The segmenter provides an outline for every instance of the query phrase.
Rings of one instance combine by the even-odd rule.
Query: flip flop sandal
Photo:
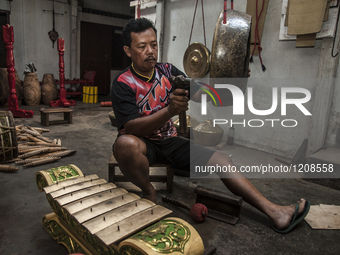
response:
[[[299,207],[299,203],[297,203],[295,207],[295,211],[292,219],[289,225],[284,229],[279,229],[274,226],[272,226],[273,230],[277,232],[278,233],[284,234],[288,233],[299,223],[305,218],[308,213],[310,208],[310,204],[309,201],[306,201],[303,212],[299,215],[298,216]]]

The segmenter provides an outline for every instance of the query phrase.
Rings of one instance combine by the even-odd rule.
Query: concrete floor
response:
[[[35,175],[38,171],[72,163],[76,165],[86,174],[96,174],[101,178],[108,179],[107,163],[111,152],[111,147],[117,133],[116,128],[111,125],[108,115],[112,108],[102,107],[97,104],[85,104],[78,101],[74,107],[73,124],[55,125],[49,126],[50,133],[43,133],[47,137],[61,139],[63,145],[69,149],[78,151],[74,155],[46,165],[29,168],[20,168],[17,173],[0,173],[0,254],[8,255],[27,254],[40,255],[44,254],[55,255],[67,254],[67,250],[52,239],[42,226],[41,220],[44,215],[52,211],[43,193],[38,192],[35,181]],[[206,247],[212,245],[217,248],[216,255],[243,254],[339,254],[340,246],[340,230],[314,230],[304,221],[297,226],[290,234],[284,235],[274,232],[271,228],[269,220],[261,213],[244,202],[242,206],[241,217],[236,225],[231,225],[208,218],[204,223],[199,224],[194,222],[186,210],[161,202],[160,204],[174,211],[173,216],[182,218],[194,226],[200,234]],[[293,204],[301,197],[308,199],[312,205],[323,204],[331,204],[340,205],[340,191],[300,179],[251,179],[255,186],[270,200],[279,204]],[[229,193],[218,179],[194,179],[186,177],[174,176],[174,194],[167,194],[165,184],[157,183],[158,197],[159,202],[163,194],[175,198],[191,206],[195,201],[194,188],[198,185]],[[275,155],[236,146],[224,148],[227,153],[232,154],[236,165],[258,165],[262,163],[279,164],[275,159]],[[20,108],[34,110],[34,117],[29,119],[15,118],[16,125],[24,124],[41,127],[39,109],[46,106],[24,106]],[[140,195],[139,190],[131,184],[125,183],[116,184]],[[0,110],[7,110],[4,106]]]

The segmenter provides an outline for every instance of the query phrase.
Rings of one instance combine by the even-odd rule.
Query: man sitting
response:
[[[119,134],[113,146],[113,153],[118,162],[122,173],[141,189],[144,197],[156,203],[156,192],[149,179],[149,165],[159,161],[164,161],[171,164],[175,167],[189,169],[190,161],[201,166],[232,166],[233,162],[227,154],[193,144],[187,139],[179,137],[171,119],[182,111],[188,111],[189,91],[185,89],[173,89],[172,85],[169,80],[172,76],[185,75],[170,63],[157,63],[158,49],[156,30],[153,24],[148,20],[143,18],[130,21],[123,30],[124,50],[127,55],[132,61],[131,65],[116,77],[112,85],[112,103],[114,112],[119,124],[118,126]],[[281,233],[287,233],[308,214],[309,204],[304,198],[298,201],[297,205],[281,206],[273,203],[268,200],[252,185],[250,181],[237,172],[227,173],[217,173],[224,185],[234,194],[242,197],[247,202],[268,216],[272,222],[274,230]],[[192,99],[199,97],[200,90],[192,91]]]

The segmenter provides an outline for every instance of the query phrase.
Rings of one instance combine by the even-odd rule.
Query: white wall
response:
[[[314,93],[317,83],[317,77],[322,41],[318,39],[314,48],[295,48],[295,41],[279,41],[279,33],[282,4],[282,0],[270,0],[269,4],[262,39],[262,57],[267,70],[263,73],[258,57],[254,56],[254,63],[250,64],[251,76],[248,80],[248,87],[253,87],[255,107],[262,109],[268,109],[271,105],[271,98],[272,87],[287,87],[299,87],[307,89],[312,93],[312,99],[305,106],[311,113],[313,109]],[[260,128],[255,128],[235,126],[235,143],[273,153],[283,156],[292,157],[296,152],[304,139],[308,139],[312,118],[304,115],[297,107],[289,106],[287,116],[281,116],[279,111],[269,116],[255,116],[249,112],[241,118],[233,116],[231,107],[224,108],[224,117],[238,121],[253,119],[294,119],[298,120],[298,126],[293,128],[286,128],[277,126],[273,128],[265,126]],[[165,0],[165,10],[163,61],[171,62],[183,71],[183,57],[188,44],[196,0]],[[211,52],[214,31],[218,15],[223,9],[223,1],[217,0],[204,1],[206,35],[207,39],[207,47]],[[191,43],[196,42],[204,43],[201,9],[201,1],[199,1]],[[336,93],[334,93],[333,116],[333,121],[339,126],[339,110],[340,104],[336,102],[339,95],[339,86],[336,86]],[[234,9],[245,12],[246,8],[246,0],[235,1]],[[221,117],[213,107],[208,109],[209,118]],[[335,138],[332,132],[327,140],[329,144],[334,144]],[[229,126],[223,126],[226,137]],[[191,103],[191,109],[195,109],[199,106]]]
[[[340,79],[338,78],[340,74],[340,67],[338,67],[337,73],[337,77],[335,82],[334,91],[332,102],[332,106],[330,114],[330,116],[328,128],[328,133],[327,137],[326,144],[332,146],[337,143],[336,140],[338,139],[339,142],[340,138],[340,137],[336,137],[338,129],[340,129],[340,83]],[[339,146],[339,144],[336,145]]]
[[[14,30],[14,49],[15,67],[20,77],[22,80],[24,76],[23,72],[26,64],[32,61],[36,66],[39,79],[41,79],[44,73],[53,73],[57,79],[59,75],[57,41],[55,43],[54,48],[52,48],[52,41],[49,39],[48,32],[52,30],[53,26],[52,13],[52,1],[33,0],[29,1],[20,0],[16,1],[12,1],[11,6],[10,23]],[[70,28],[69,24],[70,16],[70,5],[57,2],[55,2],[55,30],[59,33],[59,37],[65,39],[65,73],[67,78],[70,68],[69,62],[70,54],[69,50],[70,48]]]
[[[24,78],[24,69],[26,64],[30,62],[34,62],[36,69],[40,81],[45,73],[51,73],[59,80],[59,58],[56,41],[53,49],[52,42],[47,33],[52,30],[53,26],[52,11],[53,5],[53,1],[49,0],[16,0],[11,2],[11,8],[8,2],[2,0],[0,3],[0,9],[7,10],[11,10],[10,19],[10,23],[14,30],[14,51],[15,67],[21,79]],[[65,41],[64,64],[65,62],[65,78],[80,78],[80,22],[85,21],[104,24],[123,26],[127,20],[117,18],[85,13],[81,13],[77,7],[77,0],[71,0],[69,5],[69,0],[59,0],[55,1],[55,30],[59,33],[59,38],[63,38]],[[125,1],[115,0],[100,0],[96,1],[85,1],[85,7],[102,10],[108,12],[130,15],[130,10],[129,3]]]
[[[322,41],[318,39],[314,48],[295,48],[295,41],[279,41],[279,32],[282,4],[282,0],[270,0],[263,32],[262,43],[263,50],[262,55],[267,70],[262,72],[258,57],[254,57],[254,63],[250,64],[251,76],[248,80],[248,87],[254,87],[254,100],[257,107],[269,108],[271,104],[271,87],[302,87],[308,89],[312,94],[312,100],[306,106],[308,110],[312,112],[314,100],[319,96],[315,94],[316,84]],[[52,1],[42,0],[16,0],[11,2],[11,11],[10,18],[11,24],[14,28],[14,47],[15,67],[22,79],[25,64],[33,61],[38,71],[40,81],[44,73],[53,73],[55,77],[59,76],[57,43],[53,49],[48,33],[52,28],[52,13],[44,10],[52,10]],[[275,153],[279,155],[290,157],[294,154],[304,139],[308,138],[311,127],[312,117],[305,117],[298,108],[291,106],[288,110],[287,118],[298,119],[299,125],[294,128],[272,128],[268,127],[258,128],[251,128],[235,127],[235,142],[241,145]],[[79,12],[77,8],[77,1],[71,0],[72,6],[68,4],[68,0],[59,0],[55,2],[56,22],[56,30],[61,38],[65,38],[65,78],[72,78],[79,75],[80,45],[79,21],[86,21],[107,24],[121,24],[125,22],[112,17],[107,17]],[[172,63],[183,70],[183,55],[189,43],[189,37],[196,0],[163,0],[164,8],[164,22],[162,60]],[[336,130],[340,122],[340,96],[339,79],[335,83],[329,122],[324,124],[328,129],[328,134],[326,140],[326,145],[335,145]],[[214,31],[218,15],[223,10],[223,1],[219,0],[204,1],[207,47],[211,51]],[[122,1],[97,0],[99,1],[85,1],[85,7],[109,9],[108,11],[116,10],[130,12],[128,7],[122,8]],[[196,41],[204,43],[201,8],[201,1],[199,1],[191,43]],[[235,9],[244,12],[246,8],[246,0],[239,0],[234,3]],[[0,8],[4,10],[10,10],[9,3],[5,1],[0,1]],[[223,113],[233,119],[231,106]],[[282,119],[280,112],[276,112],[268,118],[275,118]],[[153,17],[152,8],[144,11],[149,17]],[[211,108],[209,117],[214,118],[216,109]],[[256,118],[248,112],[244,119]],[[156,23],[160,25],[160,17],[157,16]],[[192,103],[190,107],[194,109],[198,106]],[[229,127],[224,126],[226,133]],[[339,77],[340,71],[340,66],[337,73]],[[159,5],[162,0],[157,0]],[[239,122],[239,117],[234,119]],[[123,1],[125,6],[127,1]]]

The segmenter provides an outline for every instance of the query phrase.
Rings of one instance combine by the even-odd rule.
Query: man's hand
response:
[[[168,107],[167,107],[169,112],[171,115],[172,116],[178,115],[181,111],[186,111],[188,110],[189,92],[188,90],[182,89],[175,89],[171,95],[170,96],[170,101]]]

